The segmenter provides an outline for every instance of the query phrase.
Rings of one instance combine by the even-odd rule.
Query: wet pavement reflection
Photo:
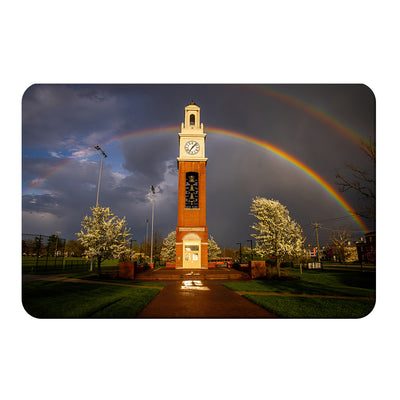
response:
[[[182,281],[180,289],[183,290],[210,290],[209,287],[203,285],[202,281],[200,280],[185,280],[183,281]]]
[[[180,279],[173,281],[165,281],[166,285],[162,290],[137,317],[142,318],[270,318],[275,316],[268,311],[253,303],[231,290],[223,286],[223,282],[219,281],[204,279],[193,275],[185,276]]]

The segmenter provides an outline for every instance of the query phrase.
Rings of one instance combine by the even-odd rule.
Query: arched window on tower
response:
[[[190,125],[195,125],[195,116],[196,115],[192,114],[190,116]]]
[[[198,208],[199,206],[199,194],[198,177],[198,173],[194,172],[189,172],[186,174],[185,197],[185,208]]]

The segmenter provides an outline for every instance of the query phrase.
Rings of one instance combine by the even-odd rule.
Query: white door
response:
[[[183,245],[184,250],[183,267],[184,268],[192,269],[201,268],[201,251],[200,242],[184,242]]]

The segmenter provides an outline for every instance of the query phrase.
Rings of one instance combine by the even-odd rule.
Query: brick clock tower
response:
[[[181,131],[179,134],[179,156],[177,160],[179,172],[178,197],[178,219],[176,231],[176,268],[195,269],[204,268],[208,268],[208,232],[206,224],[206,168],[207,158],[205,158],[205,141],[206,135],[203,130],[203,123],[200,124],[200,108],[192,101],[185,109],[185,119],[181,126]]]

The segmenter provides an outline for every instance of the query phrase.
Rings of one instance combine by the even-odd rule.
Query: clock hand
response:
[[[191,151],[196,145],[197,144],[193,144],[189,151]]]

